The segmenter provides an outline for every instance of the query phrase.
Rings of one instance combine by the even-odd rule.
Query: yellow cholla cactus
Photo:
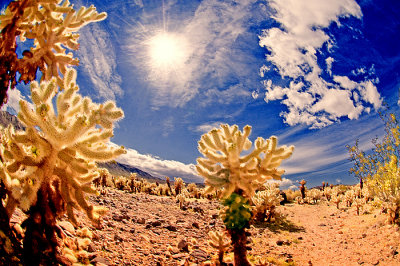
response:
[[[31,91],[33,106],[24,100],[20,101],[21,110],[18,115],[19,120],[25,125],[26,130],[15,132],[12,126],[2,129],[0,151],[2,160],[0,164],[0,177],[10,193],[6,207],[9,217],[17,206],[26,211],[36,202],[38,191],[42,186],[52,190],[51,194],[62,198],[69,218],[72,222],[76,223],[73,210],[82,208],[91,220],[97,221],[99,217],[99,209],[89,204],[85,198],[85,193],[96,193],[91,183],[99,175],[95,162],[110,160],[125,152],[124,147],[116,147],[109,144],[109,140],[113,135],[113,123],[124,117],[123,111],[115,106],[115,102],[109,101],[103,104],[93,103],[90,98],[80,96],[78,92],[79,88],[76,84],[76,70],[67,68],[63,81],[64,89],[61,93],[58,88],[56,78],[52,78],[49,82],[31,82]],[[55,101],[52,99],[57,96]]]
[[[222,233],[217,231],[209,231],[208,236],[209,234],[210,240],[208,240],[208,244],[213,248],[217,249],[218,251],[218,260],[221,266],[222,264],[223,266],[223,260],[224,252],[230,247],[231,243],[231,242],[226,233]]]
[[[78,65],[79,60],[73,57],[72,53],[66,51],[77,50],[79,46],[78,42],[79,34],[76,33],[80,28],[89,23],[104,20],[107,16],[106,12],[98,13],[93,5],[88,8],[82,6],[77,13],[68,0],[48,0],[44,1],[30,0],[12,2],[0,17],[0,31],[6,31],[9,36],[13,35],[13,38],[5,40],[6,45],[10,46],[18,35],[21,41],[28,39],[34,40],[34,45],[30,50],[24,51],[23,58],[17,61],[14,71],[21,72],[20,80],[27,82],[34,80],[36,76],[36,71],[38,67],[43,74],[41,79],[49,81],[52,77],[56,77],[58,85],[62,87],[62,80],[59,74],[65,75],[68,65]]]
[[[199,174],[205,178],[205,183],[207,187],[206,193],[222,189],[222,198],[227,198],[234,192],[238,190],[242,190],[247,198],[251,198],[258,187],[269,179],[275,179],[280,180],[284,170],[277,169],[283,160],[290,157],[294,148],[293,146],[287,147],[288,146],[277,147],[277,137],[273,136],[268,139],[260,137],[256,139],[254,149],[246,155],[241,156],[242,151],[248,150],[252,147],[252,143],[248,138],[251,132],[251,126],[248,125],[244,127],[243,132],[239,130],[237,125],[230,126],[225,124],[218,129],[214,129],[203,135],[198,143],[198,149],[206,158],[198,158],[196,167]]]

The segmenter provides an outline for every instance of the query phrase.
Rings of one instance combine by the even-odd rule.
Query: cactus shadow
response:
[[[271,232],[276,233],[284,231],[291,232],[291,233],[298,232],[305,232],[305,228],[303,226],[299,226],[295,224],[286,217],[279,217],[279,218],[272,222],[257,222],[253,225],[257,228],[260,228],[269,229]]]

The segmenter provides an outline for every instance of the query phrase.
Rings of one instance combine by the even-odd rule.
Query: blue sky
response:
[[[71,1],[76,7],[94,4],[99,12],[107,12],[108,16],[105,21],[88,25],[80,30],[80,49],[74,54],[79,58],[78,83],[82,94],[89,95],[98,103],[112,98],[125,111],[125,118],[119,122],[112,141],[127,148],[129,153],[117,159],[157,176],[183,177],[187,181],[203,182],[196,174],[194,165],[198,156],[197,142],[202,134],[221,123],[236,124],[241,128],[247,124],[253,127],[251,139],[276,135],[280,144],[295,145],[294,155],[282,164],[285,171],[283,187],[297,186],[297,180],[306,179],[309,186],[319,185],[323,180],[332,183],[355,183],[356,179],[348,174],[350,164],[345,146],[359,139],[361,148],[371,149],[371,138],[383,135],[383,125],[377,114],[385,101],[397,114],[400,82],[400,1],[315,0],[237,1],[212,0],[194,1],[175,0]],[[27,87],[19,84],[19,91],[12,91],[8,108],[14,106],[20,97],[30,98]],[[162,52],[168,42],[168,52]]]

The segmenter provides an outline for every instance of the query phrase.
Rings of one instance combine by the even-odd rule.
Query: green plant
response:
[[[251,126],[245,126],[242,133],[236,125],[231,126],[224,124],[218,129],[214,129],[203,135],[198,143],[199,152],[205,156],[198,158],[196,168],[199,174],[205,178],[206,189],[206,193],[221,191],[219,196],[224,206],[222,217],[229,233],[233,244],[235,265],[250,265],[247,258],[246,244],[247,238],[245,228],[249,227],[249,223],[251,216],[251,208],[247,203],[254,195],[256,190],[267,180],[273,178],[279,180],[284,171],[276,169],[283,160],[291,156],[294,146],[277,148],[277,139],[274,135],[268,139],[265,139],[260,137],[256,139],[254,149],[246,155],[241,155],[242,151],[251,149],[252,143],[248,138],[251,132]]]

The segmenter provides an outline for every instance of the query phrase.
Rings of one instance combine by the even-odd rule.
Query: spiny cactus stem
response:
[[[29,211],[29,217],[23,222],[22,226],[27,228],[26,229],[23,245],[24,249],[24,260],[31,265],[71,265],[68,260],[58,255],[57,249],[60,243],[57,238],[57,235],[61,235],[56,224],[56,219],[60,212],[59,206],[54,201],[54,197],[52,194],[52,189],[49,182],[46,182],[46,184],[42,185],[38,192],[36,204],[31,207]]]
[[[232,243],[233,244],[234,254],[234,264],[238,266],[251,266],[251,265],[247,259],[247,248],[246,250],[247,237],[246,233],[245,228],[241,228],[243,229],[228,229],[228,233],[230,234]]]

